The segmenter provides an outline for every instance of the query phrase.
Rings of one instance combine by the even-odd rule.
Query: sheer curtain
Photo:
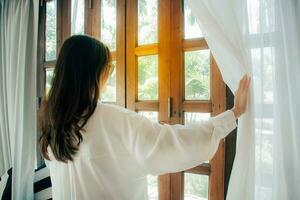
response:
[[[36,75],[38,14],[39,1],[33,0],[0,0],[0,174],[2,174],[11,167],[13,167],[12,188],[12,199],[33,199],[33,182],[34,164],[36,141]]]
[[[237,150],[227,195],[227,200],[267,200],[271,199],[286,200],[295,200],[300,198],[300,144],[300,22],[300,6],[298,0],[189,0],[188,2],[197,20],[221,71],[224,80],[234,92],[243,73],[247,73],[252,76],[252,85],[248,112],[239,120],[237,140]]]

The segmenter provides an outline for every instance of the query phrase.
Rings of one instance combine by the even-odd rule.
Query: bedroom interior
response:
[[[237,128],[220,141],[218,148],[213,157],[197,166],[183,171],[156,176],[147,175],[147,192],[144,199],[155,200],[293,200],[300,199],[300,173],[298,169],[300,162],[300,148],[298,143],[300,135],[300,78],[300,2],[296,0],[101,0],[0,0],[0,196],[4,199],[53,199],[50,172],[40,151],[39,140],[42,133],[39,127],[39,112],[43,99],[47,98],[52,86],[59,54],[65,41],[73,35],[86,35],[101,41],[109,48],[114,68],[99,99],[105,104],[116,105],[134,111],[155,123],[175,125],[180,124],[187,126],[197,123],[205,123],[234,106],[235,93],[239,87],[239,81],[246,73],[251,79],[250,92],[246,111],[237,121]]]

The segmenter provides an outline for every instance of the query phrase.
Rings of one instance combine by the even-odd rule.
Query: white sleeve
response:
[[[127,125],[122,136],[123,142],[139,165],[145,170],[147,174],[158,175],[169,173],[182,171],[196,166],[207,160],[211,159],[215,153],[219,145],[219,141],[232,131],[236,126],[236,119],[232,111],[229,110],[213,118],[206,122],[187,126],[179,125],[162,125],[158,123],[154,123],[142,116],[132,113],[127,115]]]

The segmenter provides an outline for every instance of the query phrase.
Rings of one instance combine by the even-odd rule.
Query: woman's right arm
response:
[[[159,175],[167,173],[182,171],[196,166],[207,160],[210,160],[214,155],[219,145],[219,141],[232,131],[236,126],[236,118],[240,116],[246,109],[248,90],[250,81],[247,77],[241,80],[239,89],[236,93],[235,101],[235,105],[232,110],[229,110],[215,117],[212,117],[209,121],[188,126],[178,125],[173,125],[154,123],[144,117],[133,112],[127,112],[123,120],[120,120],[120,123],[125,129],[122,134],[122,140],[130,153],[140,166],[145,170],[147,174]]]

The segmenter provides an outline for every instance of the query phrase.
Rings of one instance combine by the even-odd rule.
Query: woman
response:
[[[103,89],[112,69],[109,49],[102,43],[87,36],[73,36],[65,41],[57,60],[53,82],[47,98],[43,103],[40,115],[41,130],[40,147],[49,168],[52,182],[53,199],[91,200],[93,199],[118,200],[122,199],[135,200],[147,199],[147,185],[146,178],[148,174],[157,175],[185,170],[196,166],[212,158],[218,147],[219,141],[236,127],[236,120],[246,109],[248,90],[250,81],[247,75],[242,79],[235,98],[235,104],[233,108],[215,117],[204,123],[200,123],[189,126],[160,124],[152,122],[146,118],[126,109],[113,105],[106,105],[98,101],[100,93]]]

